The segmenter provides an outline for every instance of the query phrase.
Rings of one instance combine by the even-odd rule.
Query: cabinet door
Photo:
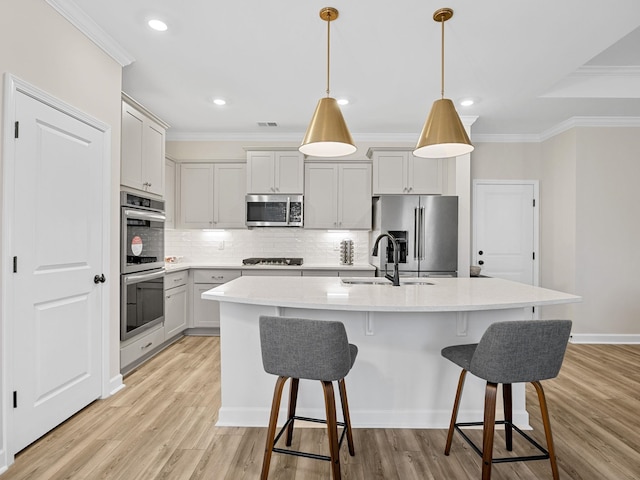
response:
[[[408,183],[409,193],[422,194],[443,194],[443,174],[444,167],[442,159],[419,158],[409,154],[409,168]]]
[[[193,293],[193,327],[198,328],[220,328],[220,318],[219,301],[205,300],[201,298],[202,293],[203,293],[222,284],[194,284]]]
[[[410,193],[407,186],[408,152],[387,152],[383,153],[374,153],[373,160],[373,195],[384,194],[403,194]]]
[[[337,211],[337,181],[338,169],[336,164],[307,164],[305,168],[304,228],[324,228],[331,229],[338,228]]]
[[[367,164],[339,164],[338,181],[338,228],[370,230],[372,225],[371,170],[371,165]]]
[[[297,194],[302,194],[304,190],[304,159],[302,154],[298,152],[275,152],[275,187],[276,193]]]
[[[181,286],[169,289],[165,292],[165,318],[164,323],[165,335],[165,339],[169,339],[185,330],[187,326],[187,294],[188,290],[186,285]]]
[[[176,193],[176,163],[169,159],[165,159],[165,190],[164,194],[165,204],[165,213],[166,217],[165,224],[165,228],[175,228]]]
[[[245,202],[246,180],[246,166],[243,164],[214,164],[214,185],[213,189],[214,197],[214,228],[245,228]]]
[[[165,129],[149,119],[145,119],[145,126],[143,132],[142,167],[142,173],[143,187],[147,191],[161,196],[164,195],[164,170],[165,148]]]
[[[275,193],[274,179],[275,167],[275,156],[274,152],[248,152],[247,157],[247,193],[254,194],[264,194]]]
[[[139,190],[143,190],[143,178],[142,167],[144,119],[144,115],[123,101],[122,106],[121,145],[121,184]]]
[[[214,169],[212,164],[180,164],[180,212],[179,225],[184,228],[213,228],[213,181]]]

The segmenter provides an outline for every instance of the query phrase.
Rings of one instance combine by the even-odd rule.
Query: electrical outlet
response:
[[[340,251],[340,242],[334,242],[333,247],[333,251]]]
[[[224,250],[225,245],[224,244],[224,240],[222,240],[218,242],[218,250]]]

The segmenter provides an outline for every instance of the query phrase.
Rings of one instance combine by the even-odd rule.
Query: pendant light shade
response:
[[[441,99],[435,101],[424,126],[413,154],[418,157],[431,158],[448,158],[467,154],[474,150],[473,146],[451,100],[444,98],[444,22],[453,17],[453,10],[449,8],[443,8],[436,11],[433,16],[434,21],[442,23],[441,68]]]
[[[449,99],[444,98],[435,101],[432,106],[430,113],[426,121],[414,152],[414,156],[429,158],[446,158],[463,155],[472,152],[474,148],[456,111],[453,102]]]
[[[319,100],[317,106],[299,150],[306,155],[317,156],[331,157],[348,155],[354,153],[356,150],[353,140],[347,127],[336,99],[330,97],[326,97]]]
[[[329,81],[330,77],[330,22],[338,18],[338,10],[331,7],[325,7],[320,12],[320,17],[327,22],[327,97],[320,99],[300,147],[299,151],[306,155],[324,157],[334,157],[352,154],[357,150],[343,117],[339,106],[335,98],[330,97]]]

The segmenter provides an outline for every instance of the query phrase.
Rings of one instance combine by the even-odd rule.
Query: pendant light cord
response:
[[[328,98],[330,95],[330,30],[331,18],[331,14],[329,11],[327,22],[327,55],[327,85],[326,92]]]
[[[444,58],[445,54],[444,41],[444,29],[445,19],[443,14],[440,21],[441,23],[441,98],[444,98],[444,64],[445,60]]]

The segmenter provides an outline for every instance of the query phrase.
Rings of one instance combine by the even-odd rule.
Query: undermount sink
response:
[[[410,277],[408,278],[400,278],[400,284],[403,285],[434,285],[434,283],[427,280],[428,279],[417,277]]]
[[[390,281],[383,277],[341,277],[341,283],[345,285],[393,285]]]
[[[392,285],[391,281],[383,277],[341,277],[341,283],[345,285]],[[407,285],[434,285],[434,283],[427,280],[428,279],[417,277],[408,277],[406,278],[400,278],[400,286]]]

